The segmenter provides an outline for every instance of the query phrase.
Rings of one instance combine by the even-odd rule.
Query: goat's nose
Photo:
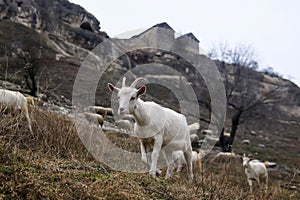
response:
[[[125,108],[121,107],[119,109],[120,113],[124,112],[125,110]]]

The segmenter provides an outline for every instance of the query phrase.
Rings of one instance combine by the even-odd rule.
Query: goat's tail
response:
[[[265,161],[264,164],[266,168],[273,168],[277,166],[277,164],[273,162],[271,162]]]
[[[196,130],[197,130],[201,127],[200,126],[198,122],[196,122],[190,125],[188,125],[189,130],[190,132]]]

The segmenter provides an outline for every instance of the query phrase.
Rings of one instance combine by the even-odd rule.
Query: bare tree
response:
[[[238,44],[232,47],[231,47],[226,43],[221,43],[216,47],[215,47],[211,50],[210,51],[208,56],[212,59],[215,60],[219,60],[231,65],[238,66],[242,66],[248,68],[250,68],[256,70],[258,67],[257,57],[254,50],[252,46],[244,44]]]
[[[239,125],[247,120],[251,117],[259,112],[259,107],[264,105],[277,103],[281,99],[280,92],[280,86],[275,86],[265,87],[261,85],[255,76],[256,72],[252,71],[258,68],[258,64],[254,57],[254,51],[248,46],[243,45],[238,47],[230,48],[226,45],[221,45],[219,49],[213,49],[210,54],[211,58],[220,60],[219,67],[223,75],[224,83],[226,91],[227,103],[228,108],[232,110],[233,114],[231,117],[231,122],[230,137],[228,138],[224,137],[224,128],[220,136],[220,143],[223,151],[230,151]]]
[[[28,87],[30,91],[30,95],[34,96],[36,97],[38,93],[38,81],[36,80],[40,66],[40,62],[42,58],[42,47],[36,48],[37,47],[33,47],[17,53],[20,63],[25,71],[24,76],[26,82],[26,86]]]

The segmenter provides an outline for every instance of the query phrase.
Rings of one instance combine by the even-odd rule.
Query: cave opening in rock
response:
[[[83,22],[80,26],[81,29],[87,30],[93,32],[93,30],[90,24],[91,23],[85,22]]]

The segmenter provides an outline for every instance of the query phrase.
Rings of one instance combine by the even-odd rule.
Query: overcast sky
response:
[[[182,34],[192,32],[200,41],[200,45],[203,49],[208,50],[214,46],[222,42],[227,42],[230,46],[241,43],[251,45],[255,51],[261,68],[272,67],[277,72],[285,77],[290,79],[300,86],[300,69],[299,65],[300,53],[300,1],[296,0],[196,0],[174,1],[168,0],[153,0],[149,1],[137,0],[118,1],[114,0],[97,1],[87,0],[69,0],[80,5],[95,16],[100,22],[101,30],[106,32],[111,37],[115,36],[128,31],[144,28],[148,28],[158,23],[166,22],[177,32]]]

